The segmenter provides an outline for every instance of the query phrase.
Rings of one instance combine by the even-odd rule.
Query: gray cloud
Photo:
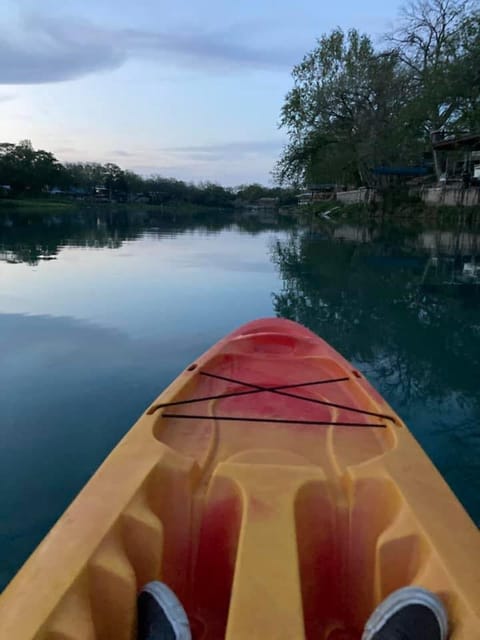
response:
[[[256,68],[279,69],[288,68],[297,57],[292,51],[284,48],[272,47],[261,48],[249,43],[243,25],[239,25],[238,30],[235,25],[223,30],[207,30],[203,32],[197,28],[193,30],[184,29],[173,32],[151,32],[136,30],[125,30],[123,33],[132,51],[142,51],[154,54],[162,54],[180,64],[195,68],[201,67],[205,69],[224,70],[235,68]]]
[[[111,155],[114,155],[122,157],[133,157],[137,155],[136,153],[133,153],[126,150],[121,149],[111,150]]]
[[[282,141],[271,140],[232,141],[218,144],[167,147],[151,149],[141,162],[142,153],[137,155],[136,162],[129,164],[129,168],[143,175],[159,174],[168,177],[173,177],[185,180],[210,180],[231,186],[260,180],[266,183],[270,182],[270,173],[272,164],[282,146]]]
[[[270,179],[271,162],[267,160],[266,162],[252,166],[238,166],[212,163],[211,165],[202,163],[198,163],[190,159],[183,165],[177,165],[173,166],[169,163],[162,163],[140,164],[129,167],[134,171],[145,176],[158,175],[183,180],[187,182],[194,181],[199,182],[209,180],[228,186],[237,186],[241,184],[256,182],[269,183]]]
[[[160,150],[164,151],[188,155],[195,154],[207,155],[232,154],[270,153],[280,151],[282,147],[282,142],[274,140],[266,140],[264,141],[255,141],[229,142],[218,144],[190,146],[168,147]]]
[[[8,32],[5,28],[0,40],[0,84],[31,84],[62,81],[76,78],[89,73],[119,67],[126,59],[126,52],[109,40],[104,39],[102,31],[87,23],[80,21],[69,22],[39,17],[24,19],[20,29]]]
[[[87,21],[74,18],[57,18],[35,15],[31,15],[23,19],[16,29],[3,28],[0,38],[0,84],[32,84],[63,81],[77,78],[93,73],[118,68],[129,58],[146,57],[185,68],[219,72],[252,69],[285,69],[298,59],[299,53],[284,47],[258,46],[249,41],[256,35],[245,30],[245,25],[233,25],[223,30],[195,29],[183,27],[167,31],[151,31],[136,29],[113,29],[100,28]]]

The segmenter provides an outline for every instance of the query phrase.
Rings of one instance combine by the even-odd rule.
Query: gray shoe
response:
[[[139,594],[137,602],[138,619],[137,640],[191,640],[190,628],[186,612],[174,593],[165,583],[154,581],[145,585]]]
[[[374,611],[367,622],[361,640],[446,640],[448,633],[448,623],[446,610],[440,599],[433,593],[421,587],[405,587],[390,594]]]

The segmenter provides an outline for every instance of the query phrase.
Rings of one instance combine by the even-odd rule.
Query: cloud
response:
[[[69,146],[61,146],[53,149],[54,153],[75,153],[78,151],[75,147]]]
[[[229,164],[224,162],[199,163],[190,158],[184,165],[158,162],[134,165],[129,168],[135,172],[145,176],[160,175],[164,177],[178,179],[187,182],[199,182],[210,181],[233,187],[242,184],[257,182],[271,184],[271,162],[267,159],[253,163],[239,163],[233,162]]]
[[[127,56],[125,50],[118,46],[110,39],[105,39],[103,31],[84,21],[63,21],[36,16],[24,19],[19,29],[3,30],[3,36],[0,40],[0,84],[31,84],[63,81],[76,78],[92,72],[116,68],[124,62]]]
[[[111,155],[115,155],[121,157],[133,157],[137,155],[136,153],[133,153],[126,150],[121,149],[111,150]]]
[[[282,147],[282,142],[274,140],[254,141],[235,141],[218,144],[170,147],[158,150],[168,162],[170,167],[176,171],[188,167],[196,177],[224,175],[226,166],[241,172],[246,168],[247,172],[254,167],[261,166],[260,172],[265,175],[271,168],[273,162],[280,152]]]
[[[233,25],[221,30],[181,27],[169,30],[117,29],[100,28],[85,20],[71,17],[55,18],[35,14],[23,17],[13,28],[4,25],[0,39],[0,84],[35,84],[71,80],[93,73],[119,68],[129,59],[139,57],[157,60],[174,66],[211,72],[222,72],[255,69],[288,69],[299,57],[298,52],[283,46],[274,46],[267,41],[261,46],[254,44],[255,30],[248,31],[243,24]]]
[[[283,142],[275,140],[266,140],[264,141],[255,141],[229,142],[217,144],[189,146],[169,147],[161,150],[177,154],[222,155],[240,155],[277,152],[281,150]]]
[[[265,140],[235,141],[213,144],[156,148],[144,153],[139,153],[133,162],[128,162],[130,169],[143,175],[159,174],[168,177],[172,177],[188,181],[193,180],[201,181],[210,180],[232,186],[249,182],[260,181],[267,183],[271,181],[270,174],[272,165],[282,147],[282,140]]]
[[[259,47],[247,41],[249,36],[245,32],[244,25],[233,25],[223,30],[198,30],[181,29],[171,32],[152,32],[130,29],[123,32],[132,52],[147,52],[174,59],[177,64],[188,67],[218,70],[225,70],[243,68],[283,69],[289,68],[297,53],[283,47]]]

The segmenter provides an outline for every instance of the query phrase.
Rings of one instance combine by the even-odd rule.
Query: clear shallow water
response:
[[[205,220],[154,219],[129,213],[112,219],[101,210],[84,214],[59,215],[0,216],[0,587],[4,586],[116,442],[163,387],[196,356],[237,325],[257,317],[275,314],[298,320],[323,336],[365,373],[404,418],[478,524],[480,521],[480,373],[480,285],[465,273],[464,264],[480,263],[480,238],[475,229],[399,226],[320,223],[298,230],[248,219],[237,224],[223,215]]]

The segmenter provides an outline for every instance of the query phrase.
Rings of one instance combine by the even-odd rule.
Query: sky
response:
[[[111,162],[144,175],[158,174],[190,181],[214,181],[229,187],[252,182],[272,184],[271,171],[286,141],[284,132],[277,127],[284,98],[292,85],[291,70],[315,44],[318,37],[337,26],[361,29],[377,39],[391,26],[398,12],[398,0],[387,3],[381,0],[322,2],[315,0],[168,0],[0,0],[0,141],[16,142],[29,138],[35,147],[52,151],[61,162],[90,161]]]

